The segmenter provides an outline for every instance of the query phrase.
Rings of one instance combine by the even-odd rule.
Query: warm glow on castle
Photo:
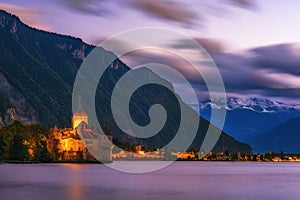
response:
[[[99,134],[99,128],[95,127],[91,128],[88,125],[88,116],[82,109],[78,109],[78,111],[73,114],[72,119],[72,128],[68,128],[60,129],[55,126],[55,127],[50,130],[47,141],[47,145],[48,151],[54,155],[55,160],[70,161],[93,161],[97,159],[89,152],[96,153],[98,160],[100,157],[102,162],[112,162],[112,137],[105,128],[101,128],[104,132],[104,134]]]
[[[86,113],[81,109],[77,109],[79,110],[75,113],[74,114],[72,117],[72,128],[75,129],[76,129],[81,122],[86,122],[84,123],[88,124],[88,117]]]

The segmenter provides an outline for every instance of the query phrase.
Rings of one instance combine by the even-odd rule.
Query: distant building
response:
[[[112,137],[104,127],[104,134],[100,134],[100,130],[96,128],[90,128],[88,125],[88,117],[86,113],[80,109],[72,116],[72,128],[59,129],[55,126],[54,128],[50,129],[47,141],[47,148],[49,152],[53,155],[56,160],[67,161],[92,161],[99,160],[103,162],[112,162]],[[90,153],[92,151],[93,155]]]
[[[180,159],[186,159],[184,160],[188,159],[186,160],[193,159],[195,158],[195,154],[192,152],[185,152],[183,153],[176,154],[178,155],[176,156]]]

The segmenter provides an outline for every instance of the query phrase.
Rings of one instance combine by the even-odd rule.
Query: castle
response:
[[[90,128],[88,125],[88,116],[83,110],[79,109],[73,114],[72,119],[72,128],[66,128],[60,129],[55,126],[54,128],[50,129],[47,141],[47,148],[49,152],[53,155],[55,160],[62,161],[72,161],[76,162],[93,161],[99,160],[102,162],[112,162],[112,135],[110,135],[105,127],[103,128],[104,134],[99,134],[99,128]]]

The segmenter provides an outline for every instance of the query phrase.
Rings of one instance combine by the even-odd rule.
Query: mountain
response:
[[[227,97],[226,109],[229,110],[244,110],[242,109],[250,110],[254,111],[258,113],[266,113],[285,112],[289,112],[300,111],[300,105],[298,104],[286,104],[281,102],[269,100],[270,99],[251,97],[253,98],[245,98],[229,97],[228,99]],[[210,100],[206,100],[202,102],[201,102],[199,106],[201,110],[206,109],[211,107],[214,108],[220,108],[220,102],[216,101],[213,102],[213,104]]]
[[[59,35],[38,30],[31,28],[24,24],[16,17],[2,11],[0,14],[0,34],[1,32],[0,45],[1,50],[0,57],[0,93],[7,97],[13,105],[15,110],[14,117],[26,124],[39,123],[49,126],[55,125],[62,126],[66,126],[70,124],[69,116],[71,116],[70,105],[66,105],[65,102],[71,102],[71,98],[72,86],[78,69],[84,57],[93,47],[85,44],[79,39]],[[65,116],[59,118],[56,116]]]
[[[226,118],[223,130],[235,138],[242,141],[246,141],[247,139],[273,129],[288,120],[296,117],[300,117],[300,105],[296,104],[288,104],[263,98],[246,98],[228,97],[226,104],[226,109],[227,111]],[[210,119],[211,107],[216,109],[220,109],[221,104],[216,101],[215,100],[213,104],[210,100],[206,100],[199,103],[199,108],[201,116],[208,120]]]
[[[295,118],[289,120],[277,127],[272,130],[257,136],[251,138],[246,141],[249,142],[252,146],[254,151],[257,152],[261,152],[263,153],[271,151],[278,152],[283,151],[286,153],[300,153],[300,148],[299,144],[300,138],[300,118]]]
[[[9,14],[4,11],[0,11],[0,45],[1,50],[0,57],[0,99],[5,105],[1,112],[3,123],[9,123],[9,120],[3,120],[7,118],[17,119],[27,124],[38,123],[49,128],[55,125],[62,127],[71,127],[70,118],[72,114],[72,90],[76,74],[82,62],[90,51],[95,47],[85,43],[80,39],[68,36],[65,36],[34,29],[24,24],[15,16]],[[123,142],[136,143],[140,143],[145,146],[162,147],[172,139],[176,133],[181,119],[178,101],[175,97],[174,92],[162,87],[156,85],[150,84],[140,88],[135,92],[130,101],[130,109],[132,117],[138,124],[145,125],[149,120],[148,111],[150,106],[157,103],[161,103],[165,108],[168,115],[166,123],[162,130],[156,135],[150,138],[144,139],[138,139],[124,133],[117,125],[114,120],[111,109],[111,97],[114,87],[120,78],[131,69],[127,66],[112,53],[98,47],[100,52],[99,66],[102,66],[105,60],[110,58],[114,58],[114,60],[105,71],[99,82],[95,97],[97,116],[99,121],[109,130],[116,140]],[[250,146],[239,142],[223,132],[213,151],[227,150],[231,152],[236,152],[238,151],[248,153],[252,152]],[[208,121],[202,119],[195,139],[191,147],[195,148],[199,147],[202,142],[209,125]],[[168,83],[150,70],[140,69],[140,72],[149,76],[144,78],[153,78]],[[189,117],[196,117],[200,119],[198,115],[195,113]],[[126,85],[122,88],[126,93]],[[13,113],[8,114],[9,108]]]

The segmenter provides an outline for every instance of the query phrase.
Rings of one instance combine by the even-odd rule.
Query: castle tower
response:
[[[72,127],[73,129],[77,128],[77,126],[82,122],[86,122],[84,123],[88,124],[88,117],[86,113],[81,109],[81,98],[79,95],[79,104],[77,112],[74,113],[72,117]]]
[[[86,122],[84,123],[88,124],[88,117],[86,113],[82,110],[81,105],[81,97],[79,96],[78,108],[77,112],[74,113],[72,117],[72,127],[73,129],[77,128],[77,126],[82,122]]]
[[[73,114],[72,119],[72,128],[74,129],[82,122],[86,122],[84,123],[88,124],[88,117],[86,113],[81,109],[77,109],[79,110]]]

